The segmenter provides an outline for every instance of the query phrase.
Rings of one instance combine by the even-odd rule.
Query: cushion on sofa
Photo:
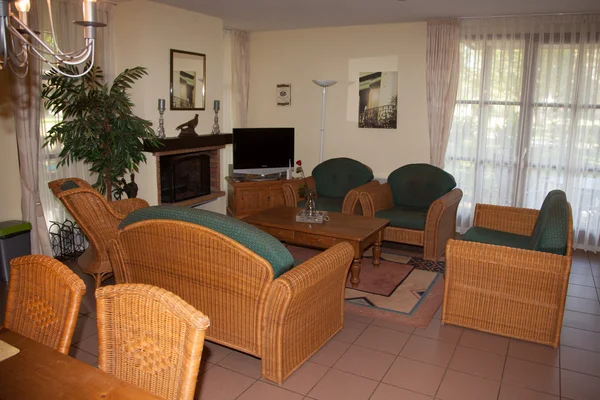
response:
[[[275,279],[293,267],[294,261],[292,256],[282,243],[272,236],[261,230],[247,223],[225,215],[205,210],[171,206],[154,206],[136,210],[129,214],[119,225],[119,229],[140,221],[155,219],[175,220],[194,223],[203,226],[220,233],[236,241],[265,259],[272,265]]]
[[[531,248],[538,251],[542,251],[556,254],[565,255],[567,250],[569,218],[569,209],[566,194],[560,190],[552,190],[546,197],[543,203],[537,218],[531,238]]]
[[[344,198],[334,198],[328,197],[318,196],[315,200],[317,210],[322,211],[337,212],[341,212]],[[305,200],[303,200],[298,203],[298,207],[305,208]]]
[[[428,209],[433,202],[456,187],[456,182],[453,176],[439,168],[429,164],[410,164],[399,168],[394,171],[389,175],[388,179],[393,195],[394,204],[400,206],[423,208]]]
[[[312,171],[312,175],[315,180],[317,194],[321,197],[344,198],[348,191],[373,180],[373,173],[367,166],[355,160],[348,158],[333,158],[325,161],[316,166]]]
[[[462,240],[489,244],[524,249],[531,249],[531,238],[530,236],[514,234],[481,227],[472,227],[466,232],[462,238]]]
[[[390,220],[390,226],[400,228],[418,230],[424,231],[428,209],[424,208],[420,208],[400,206],[395,206],[392,208],[374,213],[376,218],[381,218]]]

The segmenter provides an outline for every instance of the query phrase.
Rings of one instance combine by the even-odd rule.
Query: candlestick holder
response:
[[[159,112],[159,125],[157,129],[157,136],[162,139],[166,138],[165,130],[164,125],[164,120],[163,115],[165,110],[163,109],[165,108],[158,108]]]
[[[211,134],[215,135],[220,134],[220,131],[218,119],[218,115],[219,109],[215,108],[214,111],[215,113],[214,122]]]

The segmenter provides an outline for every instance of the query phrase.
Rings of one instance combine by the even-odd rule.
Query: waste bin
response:
[[[0,281],[8,282],[10,277],[10,260],[17,257],[31,254],[30,246],[30,232],[32,228],[31,224],[26,221],[13,220],[9,221],[0,222]]]

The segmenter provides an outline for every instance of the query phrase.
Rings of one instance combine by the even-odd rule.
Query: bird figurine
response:
[[[180,130],[181,132],[180,131],[179,137],[186,136],[197,136],[197,134],[194,129],[198,124],[198,117],[200,116],[196,113],[194,118],[176,127],[176,130]]]

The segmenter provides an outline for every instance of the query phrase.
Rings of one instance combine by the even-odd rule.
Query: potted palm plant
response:
[[[125,70],[116,77],[110,86],[103,82],[104,78],[101,68],[94,65],[90,72],[78,78],[70,78],[53,71],[49,72],[47,82],[43,85],[42,98],[46,109],[55,114],[62,113],[62,121],[55,125],[48,131],[43,146],[62,144],[58,166],[78,161],[82,161],[89,165],[90,171],[97,175],[97,179],[93,186],[111,201],[114,186],[116,192],[122,191],[121,182],[125,174],[139,171],[138,167],[141,162],[147,162],[143,152],[144,142],[155,147],[159,145],[158,138],[151,127],[152,123],[133,114],[133,104],[128,93],[133,83],[148,74],[144,67],[137,67]],[[76,66],[64,67],[65,72],[73,75],[78,72]]]

